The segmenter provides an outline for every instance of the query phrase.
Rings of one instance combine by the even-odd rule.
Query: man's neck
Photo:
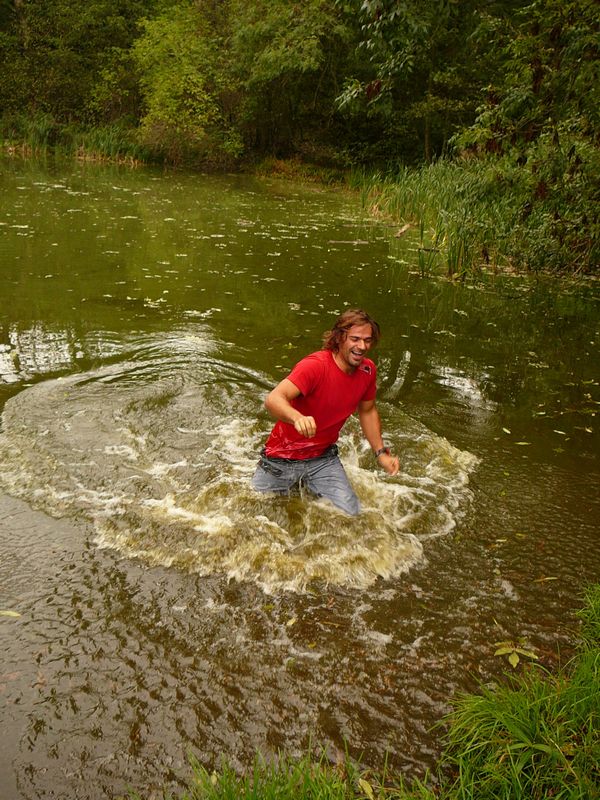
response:
[[[340,356],[338,352],[333,352],[333,358],[336,364],[344,373],[348,374],[352,374],[356,371],[356,367],[354,367],[343,360]]]

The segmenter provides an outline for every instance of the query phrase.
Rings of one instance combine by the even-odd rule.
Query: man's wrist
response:
[[[387,447],[383,446],[375,451],[374,456],[375,454],[375,458],[379,458],[382,454],[390,455],[390,449]]]

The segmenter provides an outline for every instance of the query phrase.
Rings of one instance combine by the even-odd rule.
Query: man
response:
[[[380,338],[380,326],[364,311],[354,308],[343,313],[324,336],[323,349],[302,359],[284,379],[270,392],[265,401],[266,408],[277,421],[265,445],[252,484],[257,491],[286,494],[297,484],[303,485],[319,497],[327,498],[336,506],[352,516],[360,512],[359,501],[350,484],[339,458],[336,444],[340,430],[348,417],[357,410],[363,433],[370,445],[380,466],[390,475],[397,475],[400,461],[383,444],[380,419],[375,403],[376,389],[376,366],[366,355]]]

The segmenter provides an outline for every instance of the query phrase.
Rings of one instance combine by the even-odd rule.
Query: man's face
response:
[[[355,325],[350,328],[341,339],[337,354],[338,358],[338,365],[347,372],[353,372],[362,362],[364,357],[371,347],[373,340],[372,330],[370,324],[364,324],[362,325]]]

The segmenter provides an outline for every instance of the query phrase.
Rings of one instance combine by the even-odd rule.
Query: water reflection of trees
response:
[[[27,328],[20,328],[15,325],[10,327],[5,337],[5,342],[0,345],[0,379],[6,383],[14,383],[32,378],[36,376],[73,370],[78,363],[107,356],[114,352],[114,345],[98,333],[94,339],[83,339],[78,331],[72,328],[53,329],[37,323]]]

